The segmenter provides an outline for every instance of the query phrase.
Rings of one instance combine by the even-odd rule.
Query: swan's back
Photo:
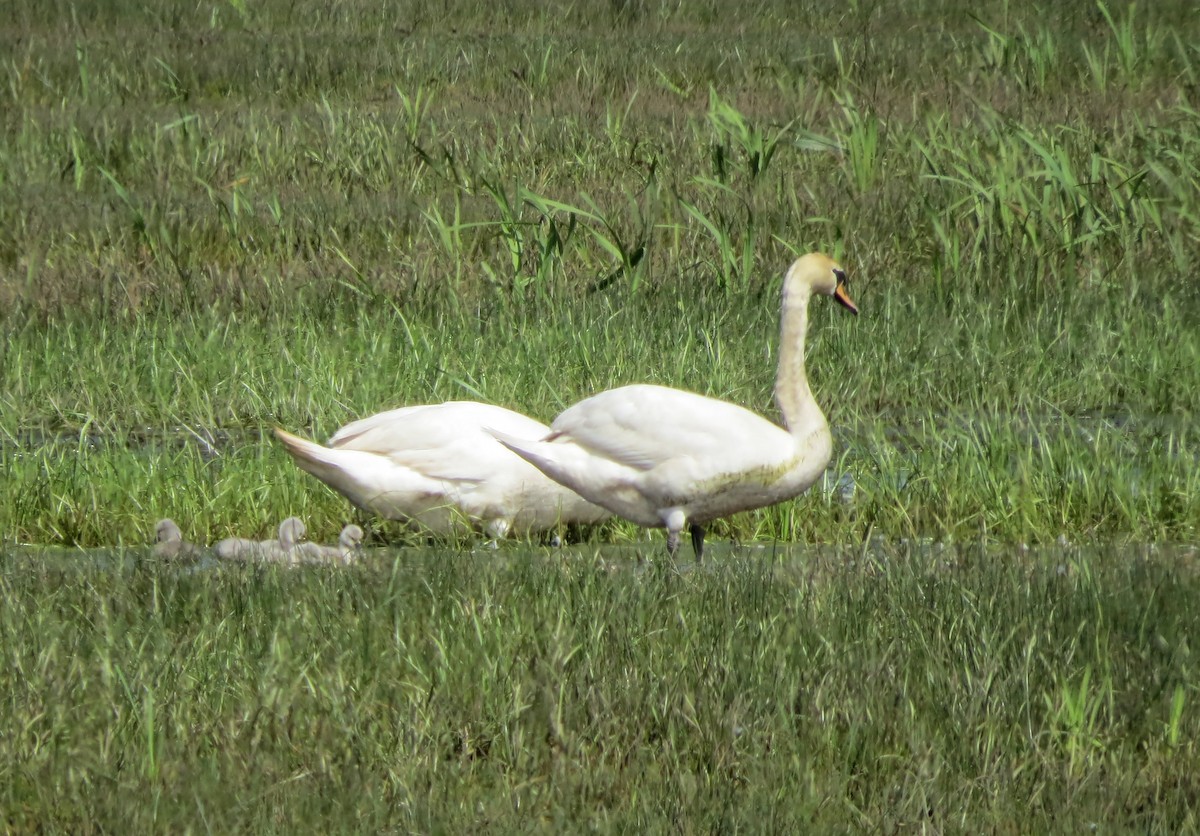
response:
[[[607,390],[578,403],[564,411],[552,424],[550,439],[560,436],[595,455],[637,470],[647,470],[679,455],[709,458],[761,459],[765,462],[778,461],[789,447],[790,435],[781,427],[738,405],[690,392],[649,384],[638,384]]]
[[[528,417],[502,407],[466,401],[405,407],[377,414],[351,423],[340,429],[330,440],[329,446],[336,450],[352,450],[384,456],[394,463],[410,470],[421,478],[452,483],[480,483],[508,475],[527,481],[542,478],[536,470],[498,445],[485,428],[490,427],[525,438],[541,438],[550,430],[547,426]]]
[[[431,453],[450,450],[480,438],[491,439],[481,431],[483,427],[495,427],[505,432],[533,438],[548,431],[546,425],[508,409],[492,405],[465,401],[452,401],[444,403],[404,407],[379,413],[350,423],[338,430],[328,443],[331,448],[372,452],[397,451],[418,456],[424,451]]]
[[[411,406],[386,411],[347,424],[335,433],[327,448],[275,431],[300,466],[368,510],[391,519],[406,519],[435,532],[450,533],[481,523],[491,536],[503,536],[508,529],[539,530],[555,527],[560,522],[598,522],[609,514],[547,478],[533,466],[500,445],[487,430],[492,429],[526,439],[544,438],[550,427],[504,407],[467,401]]]

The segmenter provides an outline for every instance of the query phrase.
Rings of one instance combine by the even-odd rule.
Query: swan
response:
[[[548,478],[537,469],[499,444],[483,427],[493,427],[516,438],[535,439],[550,431],[544,424],[500,406],[464,401],[438,404],[409,406],[387,411],[345,425],[324,446],[276,428],[275,433],[299,467],[350,499],[356,506],[387,519],[407,520],[436,534],[447,535],[468,527],[481,526],[492,539],[502,538],[511,530],[527,532],[551,529],[562,523],[598,523],[610,514]]]
[[[566,409],[553,421],[550,432],[537,440],[522,439],[503,432],[493,433],[500,442],[559,483],[618,515],[645,527],[667,528],[667,553],[674,558],[683,528],[689,529],[697,561],[702,555],[706,522],[734,513],[766,506],[795,497],[810,487],[827,466],[833,447],[828,423],[812,394],[805,374],[804,355],[808,304],[813,293],[832,296],[853,314],[859,313],[847,291],[845,269],[825,254],[810,253],[794,261],[783,282],[780,348],[774,396],[784,419],[783,428],[736,404],[657,385],[631,385],[601,392]]]
[[[207,550],[203,547],[183,540],[182,533],[178,525],[171,518],[164,518],[157,522],[155,528],[156,542],[152,551],[154,557],[160,559],[197,559],[205,555]]]
[[[292,562],[300,564],[349,565],[357,559],[364,534],[362,528],[355,524],[349,524],[342,529],[337,546],[326,546],[314,543],[298,543],[291,553]]]
[[[295,547],[306,536],[306,525],[297,517],[287,517],[279,526],[277,538],[261,541],[233,537],[220,540],[214,548],[217,557],[225,560],[246,561],[258,559],[285,562],[291,561]]]

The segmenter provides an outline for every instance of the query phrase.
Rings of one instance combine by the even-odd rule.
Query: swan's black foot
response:
[[[690,525],[690,531],[696,562],[700,563],[702,559],[705,531],[703,526],[694,523]]]

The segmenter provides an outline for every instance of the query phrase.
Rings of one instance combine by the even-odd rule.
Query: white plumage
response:
[[[832,296],[853,313],[858,313],[845,288],[845,271],[828,256],[813,252],[795,261],[786,275],[783,290],[779,360],[775,394],[786,427],[779,426],[738,405],[688,392],[654,385],[632,385],[602,392],[570,407],[556,418],[549,433],[532,442],[495,427],[497,439],[556,481],[610,511],[645,527],[666,527],[668,552],[674,556],[682,529],[689,527],[698,560],[702,553],[705,523],[733,513],[766,506],[798,496],[815,482],[831,458],[832,441],[828,425],[808,386],[804,364],[807,306],[813,292]]]
[[[552,529],[565,522],[594,523],[608,517],[608,512],[544,476],[541,472],[499,444],[484,428],[494,428],[515,438],[533,439],[547,434],[548,426],[503,407],[473,402],[449,402],[440,404],[403,407],[355,421],[339,429],[326,447],[277,428],[274,432],[300,467],[348,498],[357,506],[384,518],[409,521],[440,535],[481,527],[492,537],[502,537],[510,530],[526,532]]]

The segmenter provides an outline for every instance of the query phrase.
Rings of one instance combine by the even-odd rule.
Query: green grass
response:
[[[556,2],[35,2],[16,0],[0,33],[0,710],[0,829],[16,831],[681,831],[1182,832],[1197,828],[1195,539],[1200,528],[1200,61],[1192,5],[902,3]],[[836,437],[828,483],[796,501],[716,524],[702,571],[661,562],[662,537],[614,520],[565,555],[509,544],[482,556],[459,543],[372,554],[366,566],[338,572],[246,567],[186,572],[119,550],[107,564],[73,547],[143,544],[159,516],[174,516],[193,540],[270,535],[284,515],[302,514],[314,539],[333,541],[350,507],[293,466],[268,435],[275,424],[322,439],[348,420],[404,404],[469,398],[504,404],[546,421],[579,398],[622,383],[655,382],[713,394],[770,415],[781,276],[793,257],[815,248],[844,261],[862,317],[814,304],[808,370]],[[375,539],[422,543],[388,526]],[[72,546],[44,555],[12,543]]]
[[[280,517],[304,512],[316,536],[335,537],[349,507],[294,469],[263,435],[272,423],[324,437],[347,420],[401,404],[469,397],[507,405],[548,421],[568,404],[607,387],[648,380],[732,399],[769,415],[780,276],[795,253],[821,247],[847,261],[863,318],[817,307],[810,370],[839,442],[839,469],[859,485],[851,504],[818,495],[718,526],[715,537],[854,543],[873,535],[1038,542],[1098,535],[1192,540],[1200,522],[1194,414],[1200,410],[1200,290],[1193,280],[1200,237],[1198,61],[1183,4],[1029,13],[944,1],[888,9],[824,4],[692,7],[616,2],[594,17],[553,1],[506,14],[469,7],[263,4],[63,7],[21,3],[8,39],[0,141],[0,419],[0,531],[11,541],[94,545],[141,541],[158,516],[176,516],[196,539],[273,531]],[[628,541],[637,530],[614,522],[598,536]]]
[[[288,4],[58,6],[23,2],[0,39],[10,56],[0,94],[0,329],[0,529],[10,541],[91,545],[140,541],[158,516],[177,516],[196,539],[271,531],[283,515],[305,513],[316,536],[333,538],[349,510],[262,439],[272,423],[323,437],[347,420],[397,405],[464,397],[500,403],[548,420],[568,404],[606,387],[649,380],[725,397],[770,415],[779,276],[796,253],[819,247],[845,260],[864,316],[852,321],[826,305],[816,311],[809,370],[838,436],[839,468],[859,485],[851,504],[814,496],[717,527],[714,536],[852,543],[873,535],[1041,542],[1065,536],[1194,539],[1200,519],[1194,415],[1200,410],[1200,286],[1193,281],[1200,230],[1200,125],[1196,47],[1178,34],[1189,19],[1185,4],[985,12],[945,0],[889,9],[816,3],[761,3],[752,16],[737,6],[613,3],[594,16],[566,3],[518,4],[505,11],[454,7]],[[637,531],[614,522],[599,537],[626,540]]]
[[[683,575],[660,563],[636,571],[619,555],[616,568],[587,550],[565,555],[513,550],[487,555],[431,550],[373,554],[366,566],[346,571],[215,569],[191,574],[126,557],[121,569],[87,570],[69,561],[10,556],[0,578],[4,643],[0,822],[6,829],[87,832],[200,829],[266,832],[528,830],[893,830],[1062,832],[1089,828],[1167,833],[1194,829],[1197,791],[1197,676],[1188,644],[1197,631],[1195,554],[1113,549],[1033,552],[888,546],[779,556],[753,550]]]
[[[640,379],[706,391],[773,415],[770,396],[776,308],[771,298],[699,305],[694,323],[684,311],[668,318],[657,299],[550,311],[513,329],[507,315],[490,322],[449,318],[431,322],[394,311],[344,310],[327,315],[328,326],[300,328],[288,317],[251,320],[202,312],[180,320],[145,316],[117,325],[58,321],[48,333],[31,325],[8,344],[7,442],[0,451],[0,530],[18,541],[91,545],[143,542],[158,516],[174,516],[195,539],[210,542],[232,533],[268,536],[283,516],[302,512],[315,536],[332,540],[349,513],[349,504],[295,468],[263,432],[276,423],[321,438],[352,418],[406,403],[472,398],[504,404],[547,420],[581,394]],[[1002,311],[983,337],[962,320],[940,329],[895,291],[866,297],[875,310],[853,321],[828,304],[817,313],[810,371],[833,424],[838,447],[832,476],[847,472],[859,487],[850,503],[821,493],[717,527],[716,537],[814,542],[859,542],[871,535],[973,539],[981,535],[1011,542],[1122,536],[1145,540],[1190,538],[1200,520],[1198,450],[1191,403],[1200,387],[1200,359],[1183,361],[1197,346],[1180,325],[1169,345],[1146,342],[1142,351],[1124,352],[1150,324],[1138,308],[1113,328],[1097,319],[1059,334],[1049,316],[1021,320],[1018,339],[1005,339]],[[621,539],[637,535],[632,526],[609,524],[600,536]]]

